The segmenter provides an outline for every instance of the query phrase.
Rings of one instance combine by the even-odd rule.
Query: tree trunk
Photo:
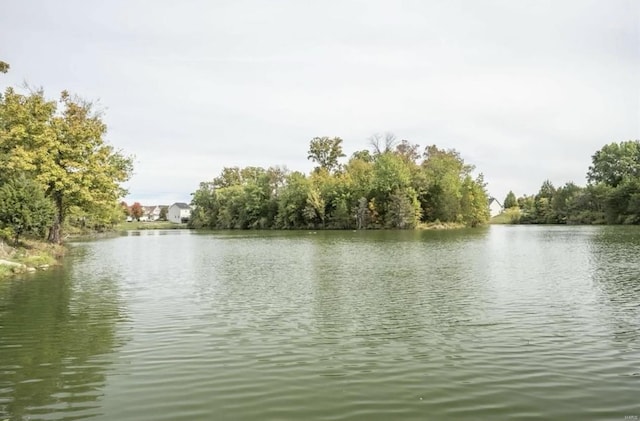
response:
[[[48,237],[48,241],[55,244],[60,244],[62,241],[62,224],[64,220],[64,210],[62,196],[61,194],[55,194],[54,201],[56,210],[53,223],[49,230]]]

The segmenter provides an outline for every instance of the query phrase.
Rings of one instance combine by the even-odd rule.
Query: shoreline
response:
[[[58,245],[40,241],[32,240],[23,240],[20,245],[16,247],[0,241],[0,280],[8,278],[12,276],[49,269],[50,267],[60,265],[67,249],[64,245]]]
[[[59,266],[68,249],[64,244],[57,245],[37,240],[23,240],[18,248],[0,240],[0,281],[13,276],[45,270],[53,266]],[[71,235],[66,239],[77,240],[88,240],[116,236],[121,233],[131,231],[156,230],[166,230],[189,229],[187,224],[181,224],[145,222],[121,223],[113,229],[105,232],[81,233]],[[416,227],[407,231],[442,230],[452,230],[468,228],[465,224],[432,222],[430,223],[421,223]],[[259,230],[237,230],[241,231],[261,231]],[[393,231],[403,231],[398,229],[389,229]],[[379,229],[386,232],[388,229]],[[200,231],[198,228],[193,230]]]

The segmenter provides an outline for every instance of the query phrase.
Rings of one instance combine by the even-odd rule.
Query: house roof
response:
[[[177,202],[170,206],[176,206],[181,209],[190,209],[190,206],[187,204],[183,202]]]

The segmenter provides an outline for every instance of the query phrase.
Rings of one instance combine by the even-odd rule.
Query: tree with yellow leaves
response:
[[[23,176],[33,179],[41,188],[54,205],[55,215],[51,223],[48,235],[49,242],[58,243],[62,241],[62,225],[70,208],[78,208],[88,213],[99,212],[105,207],[109,207],[126,193],[119,184],[129,179],[132,169],[132,159],[105,142],[106,126],[91,103],[70,95],[66,91],[62,92],[59,102],[46,100],[42,89],[25,95],[16,92],[13,88],[7,88],[0,100],[0,166],[3,170],[2,180]]]

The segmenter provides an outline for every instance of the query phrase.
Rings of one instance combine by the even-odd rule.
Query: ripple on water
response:
[[[638,337],[637,274],[628,260],[640,267],[639,257],[617,249],[614,241],[593,229],[559,230],[541,227],[497,227],[478,235],[440,234],[436,242],[426,233],[257,233],[197,235],[187,232],[163,236],[150,234],[84,244],[76,266],[61,275],[59,283],[23,285],[23,294],[0,291],[0,411],[30,419],[255,420],[312,419],[324,420],[455,419],[616,419],[640,413],[637,397],[640,354]],[[29,306],[24,297],[43,297]],[[24,314],[37,318],[30,325]],[[621,255],[628,263],[614,262]]]

